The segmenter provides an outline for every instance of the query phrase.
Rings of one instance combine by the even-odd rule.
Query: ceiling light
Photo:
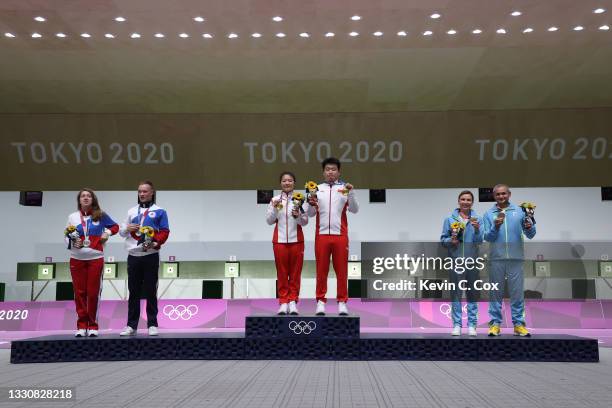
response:
[[[156,33],[155,32],[154,37],[159,38],[163,38],[166,36],[162,33]]]
[[[442,16],[438,13],[433,13],[435,14],[430,15],[430,18],[434,19],[438,19]]]
[[[8,38],[15,38],[15,35],[9,32],[5,32],[7,33],[4,33],[4,36]]]
[[[432,31],[428,30],[423,32],[423,36],[430,36],[434,33]]]
[[[281,32],[280,32],[276,34],[276,37],[281,38],[287,37],[286,36],[286,34]]]
[[[548,28],[549,33],[550,32],[554,32],[558,30],[558,28],[553,26],[553,27]]]
[[[65,38],[66,36],[67,35],[61,32],[60,32],[56,34],[56,37],[61,38]]]
[[[263,35],[262,34],[255,32],[257,33],[253,33],[251,36],[255,38],[259,38]]]
[[[305,32],[303,32],[298,35],[303,38],[308,38],[310,37],[309,33]]]
[[[34,18],[35,21],[40,22],[45,22],[46,20],[47,19],[41,16],[38,16]]]
[[[611,28],[607,25],[603,25],[599,27],[599,30],[606,31],[607,31]]]
[[[334,37],[335,35],[335,33],[331,32],[327,32],[325,35],[325,37]]]
[[[209,39],[213,38],[213,35],[209,33],[205,33],[201,36],[204,38]]]
[[[581,26],[577,26],[572,29],[575,31],[581,31],[585,28]]]
[[[512,16],[516,17],[521,15],[523,14],[519,11],[513,11],[511,14],[511,16]]]
[[[111,39],[115,38],[115,35],[114,35],[110,33],[107,33],[103,36],[105,36],[105,38]]]
[[[81,37],[85,38],[89,38],[92,36],[88,33],[83,33],[82,32]]]
[[[133,39],[136,39],[141,38],[141,35],[138,33],[133,33],[129,36]]]
[[[179,36],[181,38],[189,38],[189,35],[186,33],[180,33]]]
[[[447,34],[452,35],[454,35],[458,32],[456,30],[452,29],[448,31],[447,30]]]
[[[238,38],[238,35],[235,33],[231,33],[226,36],[230,39]]]
[[[496,33],[501,34],[505,34],[508,32],[503,28],[499,28],[501,29],[496,30]]]
[[[598,14],[604,13],[606,10],[602,8],[598,8],[594,10],[593,9],[593,13]]]
[[[41,38],[42,36],[42,35],[38,33],[35,33],[31,34],[31,37],[34,38]]]
[[[351,20],[356,21],[358,21],[362,19],[362,17],[358,15],[353,15],[351,18]]]
[[[475,29],[471,32],[474,34],[481,34],[482,32],[482,30],[480,29]]]
[[[271,19],[276,22],[280,22],[284,20],[283,19],[281,16],[276,16]]]
[[[377,31],[372,34],[377,37],[383,36],[383,32],[379,31]]]
[[[114,19],[117,22],[125,22],[126,20],[127,19],[121,16],[119,16]]]
[[[349,36],[354,37],[358,36],[360,34],[357,32],[353,32],[355,31],[351,32],[350,31]]]
[[[405,31],[401,31],[397,32],[397,35],[400,36],[404,37],[407,36],[407,32]]]
[[[527,28],[523,30],[523,33],[530,33],[534,31],[532,28]]]
[[[200,22],[200,23],[205,21],[205,19],[204,18],[200,16],[197,16],[193,18],[194,21],[199,22]]]

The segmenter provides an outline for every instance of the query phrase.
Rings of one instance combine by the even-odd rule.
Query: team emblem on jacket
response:
[[[156,215],[155,212],[150,212],[148,213],[150,218],[155,218]]]

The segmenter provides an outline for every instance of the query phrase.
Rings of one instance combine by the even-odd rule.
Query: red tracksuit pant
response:
[[[304,242],[297,242],[287,244],[277,243],[273,243],[273,248],[278,279],[277,288],[279,303],[287,303],[291,301],[298,302],[300,287],[304,253]]]
[[[337,299],[340,303],[348,301],[348,263],[349,245],[348,236],[336,235],[316,235],[315,242],[316,274],[316,299],[326,302],[327,284],[330,260],[332,256],[333,266],[336,273],[337,283]]]
[[[77,329],[87,329],[98,330],[97,315],[99,297],[101,292],[101,281],[104,263],[104,259],[100,258],[92,260],[81,260],[70,258],[70,270],[72,277],[77,316],[78,316],[77,325]]]

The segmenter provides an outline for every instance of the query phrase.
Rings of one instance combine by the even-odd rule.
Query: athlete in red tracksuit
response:
[[[98,329],[97,314],[99,298],[101,291],[101,284],[104,261],[103,247],[109,236],[118,233],[119,227],[106,213],[101,211],[96,194],[90,189],[84,188],[77,195],[78,211],[68,215],[67,227],[72,226],[77,228],[73,238],[66,236],[66,241],[70,250],[70,268],[73,284],[76,309],[78,315],[76,337],[83,337],[87,336],[94,337],[98,336]]]
[[[348,310],[346,304],[348,297],[348,255],[349,249],[347,211],[357,214],[359,207],[352,184],[339,181],[340,173],[340,161],[335,158],[327,158],[322,162],[323,174],[325,182],[319,185],[316,195],[309,198],[308,216],[316,216],[315,256],[316,260],[316,297],[317,301],[316,315],[325,315],[325,307],[330,258],[331,255],[337,280],[337,290],[338,310],[340,315],[348,315]]]
[[[290,172],[282,172],[280,179],[282,191],[280,195],[273,197],[267,209],[266,220],[269,225],[275,224],[273,236],[273,247],[278,281],[277,288],[280,306],[277,314],[284,315],[288,313],[298,315],[297,305],[299,295],[304,253],[304,239],[302,229],[308,222],[308,217],[304,210],[295,206],[292,199],[295,183],[295,175]]]

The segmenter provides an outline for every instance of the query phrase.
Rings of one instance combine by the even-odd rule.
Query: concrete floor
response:
[[[0,401],[0,406],[13,407],[81,406],[94,407],[290,407],[505,407],[612,407],[612,349],[600,348],[600,363],[574,363],[402,362],[244,361],[141,361],[10,365],[10,350],[0,350],[0,387],[75,387],[77,401],[24,403]]]

